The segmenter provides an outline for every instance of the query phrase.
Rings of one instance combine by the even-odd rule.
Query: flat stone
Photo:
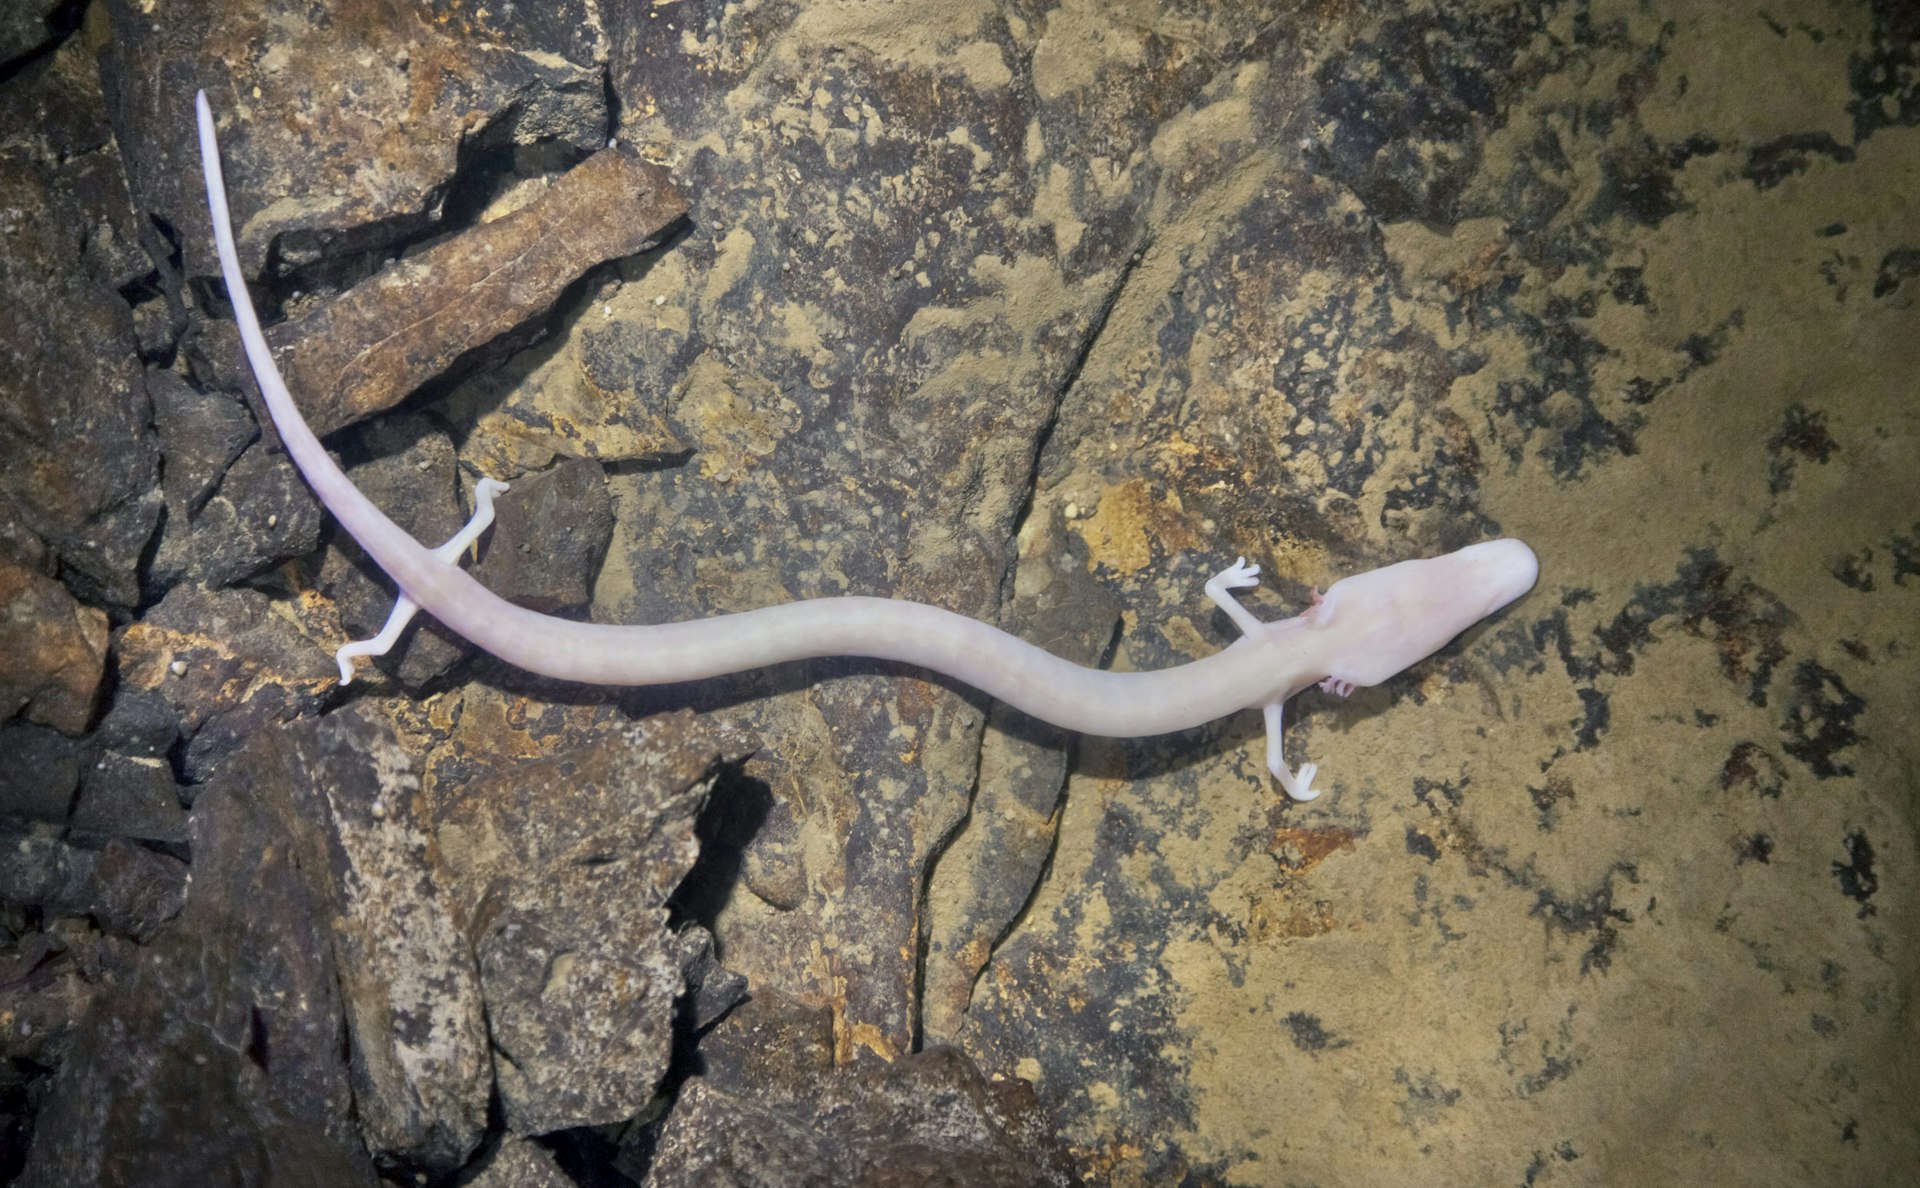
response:
[[[256,440],[223,472],[216,490],[192,516],[176,525],[171,518],[152,565],[153,580],[164,585],[186,581],[225,586],[257,575],[286,559],[309,552],[318,544],[322,518],[321,505],[277,448]]]
[[[182,805],[170,763],[164,758],[128,756],[104,751],[83,770],[81,791],[68,822],[71,839],[83,845],[101,845],[111,838],[148,842],[182,844],[188,840],[188,816]]]
[[[155,424],[165,464],[162,483],[170,519],[186,522],[198,513],[241,453],[261,434],[243,401],[222,391],[200,391],[171,371],[149,371],[146,382],[153,404]]]
[[[603,467],[592,459],[574,457],[548,470],[514,479],[510,491],[495,498],[496,520],[488,547],[472,572],[485,586],[513,603],[542,613],[577,616],[591,604],[593,585],[613,532],[613,510]]]
[[[404,259],[326,303],[269,329],[268,338],[285,378],[314,431],[320,435],[390,407],[479,348],[549,309],[560,292],[594,264],[639,252],[685,213],[688,205],[663,169],[618,148],[607,148],[568,169],[527,205]]]

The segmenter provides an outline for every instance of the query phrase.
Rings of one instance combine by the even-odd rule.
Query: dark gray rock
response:
[[[194,881],[177,924],[163,931],[122,983],[100,1000],[63,1063],[40,1115],[23,1185],[54,1187],[74,1184],[372,1186],[376,1177],[353,1129],[342,1023],[324,914],[277,817],[254,797],[280,775],[239,763],[229,777],[200,796],[193,815]]]
[[[0,68],[9,67],[17,61],[44,49],[56,40],[72,32],[73,19],[61,20],[61,10],[68,7],[63,0],[18,0],[0,11]]]
[[[159,758],[168,756],[179,737],[179,719],[164,697],[152,691],[122,688],[116,691],[98,726],[90,737],[94,745],[124,755],[137,758]]]
[[[152,565],[152,581],[163,587],[190,580],[214,586],[231,584],[257,574],[284,559],[309,552],[318,544],[322,515],[320,505],[302,479],[278,450],[257,439],[221,473],[216,490],[196,510],[177,517],[171,513]]]
[[[139,560],[158,520],[162,500],[153,486],[159,457],[149,429],[150,408],[128,305],[110,288],[71,270],[78,262],[68,244],[56,248],[53,232],[24,231],[9,238],[9,250],[0,256],[0,357],[0,485],[62,562],[67,585],[88,601],[130,606],[137,600]],[[48,211],[45,222],[63,223],[77,218],[30,169],[0,167],[0,206]]]
[[[197,514],[240,454],[261,434],[243,401],[220,391],[199,391],[178,375],[167,371],[149,371],[147,381],[154,411],[154,421],[165,463],[163,485],[170,521],[188,522]]]
[[[108,839],[97,849],[72,844],[44,831],[18,833],[0,830],[0,842],[6,845],[10,861],[0,868],[0,904],[37,907],[46,918],[90,918],[105,934],[145,942],[178,913],[185,892],[187,867],[181,860],[120,839]]]
[[[99,753],[83,772],[81,790],[69,820],[69,839],[80,845],[103,845],[110,838],[178,844],[188,841],[188,818],[169,762],[164,758],[126,756],[112,751]]]
[[[683,990],[683,943],[667,930],[666,901],[699,854],[693,824],[721,767],[747,754],[751,742],[683,712],[624,726],[595,745],[470,782],[434,809],[441,852],[467,911],[467,932],[479,959],[502,1107],[511,1133],[527,1135],[631,1119],[654,1097],[674,1046],[675,1002]]]
[[[603,467],[591,458],[565,460],[549,470],[515,479],[509,492],[495,498],[496,517],[490,544],[473,573],[486,586],[515,604],[547,614],[577,615],[590,605],[593,585],[613,532],[612,504]]]
[[[0,1057],[7,1072],[0,1072],[0,1091],[11,1087],[7,1073],[17,1075],[27,1067],[56,1068],[64,1058],[99,988],[84,975],[64,936],[54,931],[33,931],[0,949],[0,1016],[8,1019],[8,1026],[0,1030]]]
[[[684,928],[675,936],[688,1006],[686,1021],[695,1034],[704,1030],[747,996],[747,978],[720,964],[712,935],[705,927],[691,925]]]
[[[0,866],[0,904],[38,907],[50,915],[82,915],[89,901],[86,889],[95,859],[92,851],[70,846],[46,829],[9,830],[0,834],[0,841],[5,844],[8,861]]]
[[[30,822],[64,823],[78,788],[86,745],[48,727],[16,720],[0,723],[0,821],[18,825]]]
[[[136,222],[105,124],[97,81],[82,47],[73,41],[0,89],[0,194],[0,209],[33,213],[9,222],[6,251],[0,254],[0,491],[61,562],[65,582],[85,601],[130,607],[137,601],[139,560],[158,520],[161,500],[151,488],[159,460],[149,427],[150,411],[130,309],[116,288],[152,268],[136,245]]]
[[[415,415],[397,415],[366,426],[361,435],[370,458],[346,469],[356,486],[402,528],[427,547],[437,547],[467,522],[459,500],[457,463],[450,438],[429,419]],[[316,584],[338,603],[341,623],[351,639],[375,636],[384,626],[395,602],[397,588],[348,534],[336,530]],[[371,664],[413,690],[444,674],[468,653],[468,646],[426,615],[420,615],[387,654],[373,659]]]
[[[121,291],[153,274],[156,266],[143,241],[147,226],[133,206],[106,111],[97,62],[84,38],[76,36],[21,68],[0,90],[0,156],[10,167],[35,170],[57,198],[40,231],[70,245],[88,277]],[[20,5],[8,5],[6,11],[12,14]]]
[[[184,902],[187,886],[187,864],[176,858],[117,838],[107,841],[96,857],[87,891],[89,895],[88,913],[99,927],[108,933],[143,943],[149,941],[163,925],[177,916]]]

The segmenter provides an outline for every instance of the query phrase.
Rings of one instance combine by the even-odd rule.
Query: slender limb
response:
[[[482,478],[476,484],[474,494],[475,510],[467,524],[457,533],[432,551],[436,557],[449,563],[456,563],[458,556],[470,546],[491,524],[494,518],[493,498],[496,493],[503,493],[510,489],[509,484],[489,478]]]
[[[1230,591],[1255,587],[1259,584],[1259,566],[1247,563],[1244,557],[1237,557],[1235,563],[1208,580],[1204,588],[1207,595],[1214,603],[1227,613],[1245,635],[1257,634],[1264,624],[1240,604]]]
[[[378,635],[369,639],[351,642],[336,650],[336,659],[340,672],[340,681],[343,686],[351,683],[354,669],[353,662],[355,657],[384,655],[390,650],[419,609],[419,605],[403,592],[398,597],[385,625]]]
[[[353,676],[353,662],[356,657],[385,655],[391,649],[420,607],[402,590],[386,623],[378,635],[366,640],[350,642],[336,651],[336,661],[339,666],[342,685],[350,684]],[[448,564],[457,564],[459,556],[490,526],[494,518],[493,498],[495,494],[509,490],[509,484],[483,477],[475,486],[475,510],[466,525],[441,545],[431,551],[436,558]]]
[[[1289,796],[1297,801],[1309,801],[1318,797],[1321,793],[1311,788],[1311,784],[1317,773],[1317,766],[1312,763],[1304,764],[1297,776],[1286,766],[1282,749],[1283,701],[1275,701],[1263,706],[1267,735],[1267,765]]]

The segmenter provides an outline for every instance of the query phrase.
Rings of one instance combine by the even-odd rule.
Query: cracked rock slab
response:
[[[102,7],[107,31],[100,54],[111,119],[136,200],[181,233],[187,274],[216,274],[191,115],[194,91],[205,88],[219,116],[241,261],[250,276],[266,263],[297,268],[330,254],[380,248],[426,229],[436,217],[464,155],[507,147],[560,144],[579,154],[604,144],[607,121],[597,14],[589,0],[542,6],[534,18],[522,20],[511,6],[420,6],[401,0],[354,0],[318,7],[282,0],[259,5],[232,0],[188,0],[168,6],[161,20],[140,0],[113,0]]]

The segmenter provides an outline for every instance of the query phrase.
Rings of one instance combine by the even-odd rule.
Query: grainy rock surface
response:
[[[1915,521],[1920,17],[1888,0],[1791,1],[1751,10],[1680,0],[1441,4],[728,4],[441,6],[106,0],[0,17],[0,558],[65,593],[20,612],[35,645],[74,609],[113,630],[85,719],[0,721],[0,956],[9,1032],[0,1077],[0,1176],[97,1171],[363,1182],[372,1168],[337,1030],[342,977],[325,951],[350,888],[306,882],[222,773],[257,735],[320,729],[347,705],[380,719],[431,807],[596,748],[667,709],[745,724],[762,745],[698,807],[684,780],[658,837],[607,836],[670,852],[624,950],[619,908],[556,876],[550,905],[490,950],[531,1048],[604,1063],[616,1092],[594,1102],[551,1070],[522,1074],[461,1175],[638,1179],[715,1168],[847,1177],[863,1158],[913,1175],[917,1132],[866,1078],[933,1076],[951,1102],[1024,1092],[1091,1183],[1707,1183],[1889,1183],[1920,1160],[1915,1018]],[[203,85],[220,112],[244,261],[269,317],[344,377],[417,314],[425,325],[358,396],[308,377],[310,408],[407,406],[327,439],[400,517],[450,533],[472,475],[512,478],[482,579],[597,622],[662,622],[841,592],[915,597],[990,620],[1081,662],[1144,670],[1214,652],[1234,636],[1199,587],[1238,554],[1265,566],[1254,608],[1278,618],[1341,575],[1502,533],[1529,540],[1544,562],[1538,590],[1414,671],[1343,703],[1309,692],[1290,709],[1289,750],[1321,763],[1322,799],[1291,805],[1265,775],[1255,715],[1141,743],[1066,738],[929,675],[860,661],[819,661],[674,689],[585,690],[536,679],[417,630],[390,672],[338,690],[330,650],[385,618],[389,586],[315,553],[300,485],[252,406],[206,234],[189,111]],[[625,201],[542,202],[607,142],[669,174],[690,210],[654,251]],[[476,300],[438,261],[483,258],[508,218],[552,257],[529,293]],[[580,980],[577,1028],[534,992],[567,983],[569,960],[638,977],[616,994]],[[165,1147],[170,1114],[245,1118],[231,1142]],[[396,1177],[444,1172],[461,1144],[388,1144]],[[455,901],[462,919],[523,919],[540,886]],[[754,1025],[747,1060],[735,1024],[780,995],[805,1022]],[[664,719],[706,772],[710,722]],[[335,316],[404,276],[420,281],[357,322]],[[1002,1135],[1022,1175],[1051,1145]],[[440,845],[431,811],[403,824],[425,855]],[[867,1085],[829,1099],[776,1085]]]
[[[637,1116],[653,1097],[673,1051],[674,1002],[684,989],[682,948],[667,928],[666,902],[700,853],[693,824],[723,763],[738,762],[752,744],[682,713],[624,727],[585,747],[471,782],[435,799],[438,846],[464,911],[463,925],[486,992],[488,1032],[495,1050],[500,1101],[509,1130],[520,1136],[621,1121]]]
[[[109,620],[101,610],[80,605],[61,583],[0,556],[0,716],[20,716],[75,736],[84,733],[91,722],[104,670]]]
[[[418,766],[374,707],[367,702],[269,735],[244,754],[261,795],[279,815],[330,931],[335,969],[351,1042],[356,1116],[369,1150],[384,1162],[403,1160],[440,1171],[460,1167],[482,1138],[492,1086],[486,1016],[475,958],[461,934],[462,907],[449,880],[433,860],[434,835],[419,790]]]
[[[889,1063],[868,1058],[834,1069],[829,1016],[772,992],[743,1004],[703,1040],[708,1074],[687,1082],[658,1142],[645,1182],[651,1188],[720,1183],[770,1187],[866,1184],[1052,1185],[1072,1182],[1066,1154],[1025,1081],[987,1079],[963,1052],[938,1046]]]

